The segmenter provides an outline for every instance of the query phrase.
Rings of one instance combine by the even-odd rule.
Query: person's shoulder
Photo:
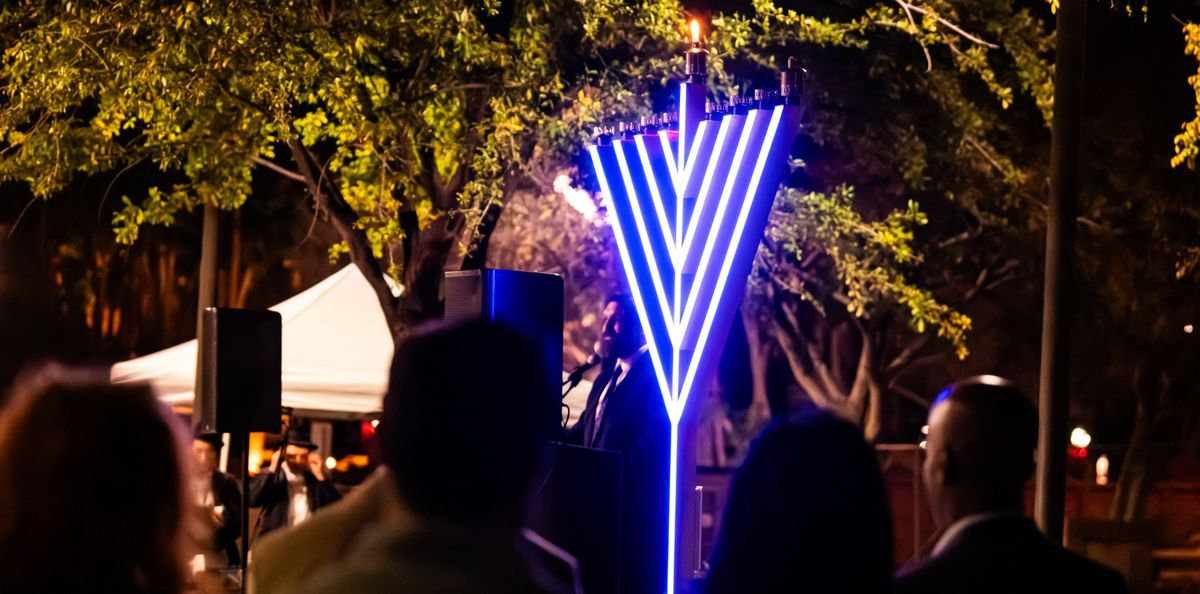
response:
[[[954,566],[943,557],[934,557],[923,562],[905,567],[898,572],[894,581],[893,594],[937,594],[954,591],[947,587],[949,574],[954,573]]]

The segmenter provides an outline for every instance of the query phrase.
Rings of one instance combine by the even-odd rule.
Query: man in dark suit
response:
[[[193,493],[202,525],[211,528],[203,542],[197,543],[206,558],[206,566],[236,566],[241,564],[237,540],[241,535],[242,500],[238,482],[231,476],[218,470],[218,458],[223,445],[220,433],[204,433],[196,436],[193,442],[193,452],[195,459],[193,482]]]
[[[670,425],[641,326],[631,296],[615,295],[606,300],[604,322],[596,350],[603,360],[602,371],[596,380],[580,419],[568,435],[568,443],[622,453],[623,484],[620,591],[633,594],[659,594],[665,587],[665,529]]]
[[[331,481],[325,476],[320,457],[315,452],[316,445],[294,432],[289,438],[282,464],[279,450],[274,454],[268,470],[251,479],[250,496],[250,507],[263,507],[258,534],[266,534],[279,528],[295,525],[304,521],[319,509],[340,499],[341,495]]]
[[[934,521],[945,530],[929,560],[901,572],[895,585],[897,594],[1087,592],[1093,594],[1121,594],[1127,592],[1122,576],[1045,538],[1032,521],[1023,515],[1025,485],[1034,468],[1034,452],[1037,442],[1036,412],[1027,398],[1013,384],[994,376],[977,376],[950,385],[938,396],[930,410],[923,473]]]

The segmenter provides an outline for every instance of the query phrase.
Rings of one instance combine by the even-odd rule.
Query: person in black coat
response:
[[[666,512],[670,423],[634,304],[629,295],[614,295],[606,303],[601,337],[595,348],[604,361],[580,419],[567,436],[567,443],[622,453],[623,484],[620,591],[632,594],[657,594],[665,588]]]
[[[217,469],[222,443],[220,433],[204,433],[196,436],[193,441],[193,453],[195,457],[193,484],[193,493],[201,515],[201,522],[211,528],[211,538],[197,544],[204,554],[207,566],[239,566],[241,561],[237,542],[241,535],[242,500],[239,484],[232,476]]]
[[[1128,591],[1121,575],[1046,539],[1031,520],[1023,515],[1025,486],[1034,469],[1034,452],[1037,442],[1036,412],[1028,399],[1012,383],[994,376],[976,376],[951,385],[938,396],[930,410],[923,473],[934,521],[945,530],[928,561],[903,570],[896,579],[897,594],[1087,592],[1091,594],[1123,594]]]
[[[313,451],[316,445],[297,435],[293,435],[288,440],[284,463],[280,465],[280,452],[276,450],[269,468],[264,472],[251,479],[250,496],[250,506],[264,508],[259,522],[258,535],[266,534],[274,530],[303,522],[315,511],[340,499],[341,495],[331,481],[325,476],[320,457]]]

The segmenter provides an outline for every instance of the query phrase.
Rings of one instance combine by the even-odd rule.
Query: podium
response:
[[[578,561],[584,589],[588,594],[618,594],[620,590],[620,548],[623,514],[621,509],[623,492],[622,459],[621,453],[556,443],[552,445],[550,462],[535,480],[527,526],[555,545],[570,553]]]

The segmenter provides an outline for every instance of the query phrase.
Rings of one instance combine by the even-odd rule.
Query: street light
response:
[[[1095,476],[1096,484],[1102,486],[1108,484],[1109,480],[1110,461],[1107,455],[1103,454],[1097,458],[1095,465]]]
[[[1072,432],[1070,436],[1070,441],[1071,445],[1079,449],[1084,449],[1088,447],[1092,440],[1091,436],[1085,429],[1078,425]]]

